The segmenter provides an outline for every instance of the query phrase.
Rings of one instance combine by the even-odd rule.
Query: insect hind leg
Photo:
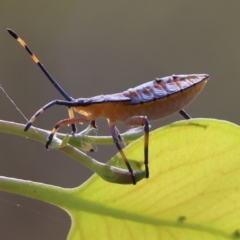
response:
[[[148,152],[149,146],[149,122],[147,118],[147,116],[135,116],[128,118],[124,123],[128,126],[144,126],[144,162],[145,166],[146,178],[149,178],[148,156],[149,150]]]
[[[186,110],[181,109],[179,112],[180,115],[181,113],[182,117],[184,117],[186,119],[191,119],[191,117],[184,111]]]

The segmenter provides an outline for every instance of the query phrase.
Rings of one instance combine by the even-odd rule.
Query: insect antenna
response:
[[[8,28],[7,29],[8,33],[22,45],[30,55],[33,60],[39,67],[50,81],[59,92],[67,101],[71,101],[73,100],[62,88],[54,79],[46,69],[43,65],[33,53],[23,40],[12,30]],[[42,108],[36,112],[28,122],[27,122],[24,130],[27,131],[35,120],[39,115],[43,113],[43,111],[48,108],[51,104],[47,104],[45,107],[45,109],[43,108]],[[73,134],[74,133],[77,131],[75,124],[71,124]],[[72,109],[71,111],[69,107],[69,112],[72,112]]]
[[[8,28],[7,29],[8,33],[22,45],[30,55],[33,60],[40,68],[46,76],[54,86],[67,101],[72,101],[72,99],[62,88],[54,79],[46,69],[43,65],[33,53],[23,40],[12,30]]]

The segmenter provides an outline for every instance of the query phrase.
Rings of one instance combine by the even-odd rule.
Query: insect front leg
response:
[[[45,147],[48,149],[51,142],[54,136],[58,129],[62,126],[75,125],[77,123],[91,122],[92,121],[88,119],[84,116],[80,116],[82,117],[72,118],[70,118],[59,121],[52,130],[50,134],[47,139],[47,141]]]
[[[144,126],[144,162],[145,166],[146,178],[150,177],[149,176],[148,159],[148,155],[149,137],[149,122],[147,118],[147,116],[135,116],[128,118],[124,123],[128,126]]]
[[[70,119],[73,119],[74,118],[74,114],[73,109],[72,107],[68,107],[68,114]],[[77,131],[76,125],[75,124],[71,124],[72,132],[72,134],[75,134]]]
[[[74,103],[69,101],[61,100],[53,100],[45,105],[36,112],[30,119],[26,124],[24,130],[25,131],[26,131],[30,128],[33,123],[37,118],[38,117],[46,111],[46,110],[55,105],[65,106],[69,107],[68,109],[68,113],[70,118],[74,118],[72,107],[74,106]],[[72,125],[72,130],[73,132],[76,131],[76,127],[73,127]]]
[[[135,176],[133,170],[124,153],[122,150],[122,148],[120,144],[119,143],[119,139],[120,141],[119,137],[120,135],[118,130],[115,125],[115,122],[114,124],[109,122],[110,131],[114,142],[125,163],[127,167],[129,172],[130,172],[134,186],[136,183]]]

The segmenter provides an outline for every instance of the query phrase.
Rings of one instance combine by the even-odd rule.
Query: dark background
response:
[[[205,88],[194,102],[185,109],[193,117],[215,118],[227,120],[240,124],[239,110],[240,62],[240,13],[240,1],[209,0],[195,1],[188,0],[176,1],[167,0],[145,1],[28,1],[1,0],[0,5],[0,84],[29,119],[35,111],[51,100],[62,98],[32,61],[24,50],[6,31],[7,27],[14,29],[26,42],[64,89],[73,97],[88,97],[100,94],[119,92],[153,79],[173,74],[190,73],[208,73],[212,77]],[[64,187],[76,187],[86,180],[92,173],[78,163],[55,150],[46,151],[43,145],[30,140],[0,133],[0,175],[37,181]],[[71,220],[67,213],[47,204],[11,194],[0,192],[0,239],[66,239]],[[51,130],[57,121],[67,117],[66,108],[54,107],[43,115],[35,122],[35,126]],[[0,119],[24,123],[24,119],[4,94],[0,90]],[[117,152],[114,146],[98,147],[98,152],[90,155],[101,161],[106,161]],[[168,118],[152,123],[152,129],[182,119],[178,113]],[[105,120],[98,120],[99,128],[98,135],[109,135],[109,131]],[[119,123],[121,131],[127,129]],[[71,132],[67,128],[61,130]]]

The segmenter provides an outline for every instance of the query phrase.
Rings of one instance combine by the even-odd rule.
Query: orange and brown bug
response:
[[[119,142],[124,143],[116,126],[116,122],[122,122],[129,126],[144,126],[144,161],[146,174],[146,178],[149,178],[148,159],[149,127],[149,120],[154,120],[162,118],[178,112],[186,119],[190,119],[190,117],[182,108],[189,104],[197,95],[202,89],[209,78],[209,74],[200,74],[174,75],[153,80],[138,86],[119,93],[105,95],[101,95],[89,98],[81,98],[75,99],[69,96],[52,77],[22,39],[14,32],[10,29],[7,29],[11,36],[15,38],[27,51],[35,62],[41,69],[50,81],[66,100],[55,100],[48,103],[36,112],[27,123],[24,130],[27,131],[38,116],[53,105],[60,105],[68,107],[69,118],[59,121],[52,130],[46,142],[46,148],[48,148],[57,130],[62,126],[66,126],[71,124],[73,135],[76,131],[75,123],[89,122],[96,129],[95,120],[101,117],[107,119],[110,130],[113,140],[125,163],[130,173],[133,184],[136,184],[134,172],[125,155]],[[78,117],[74,117],[74,111],[80,114]]]

